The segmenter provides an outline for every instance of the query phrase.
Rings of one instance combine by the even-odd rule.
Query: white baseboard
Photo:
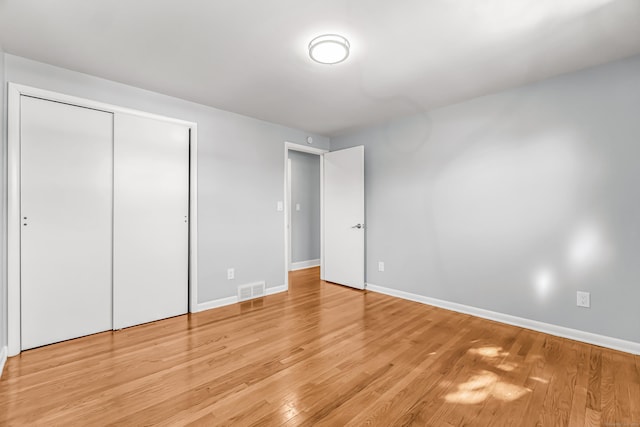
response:
[[[0,378],[2,375],[5,364],[7,360],[8,350],[7,346],[4,346],[0,351]]]
[[[238,296],[232,296],[230,297],[222,298],[202,303],[198,303],[195,312],[199,312],[212,309],[221,307],[234,304],[238,302]]]
[[[198,303],[195,312],[200,312],[221,307],[234,304],[239,302],[237,296],[232,296],[202,303]],[[266,295],[270,295],[278,293],[288,291],[286,285],[283,285],[275,287],[267,288],[265,290]]]
[[[288,291],[288,289],[286,285],[283,285],[279,286],[270,288],[266,288],[266,295],[270,295],[274,294]]]
[[[446,301],[367,283],[366,288],[367,290],[384,294],[445,309],[475,316],[544,333],[600,346],[638,355],[640,355],[640,343],[620,339],[560,326],[492,311],[456,303]]]
[[[294,271],[320,266],[320,259],[313,259],[315,260],[311,260],[296,262],[291,263],[290,270],[290,271]]]

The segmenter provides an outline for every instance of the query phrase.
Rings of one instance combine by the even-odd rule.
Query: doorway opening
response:
[[[289,283],[289,271],[320,266],[322,279],[323,262],[323,155],[327,150],[304,146],[293,143],[285,142],[284,153],[284,207],[285,275],[285,285],[288,290]]]

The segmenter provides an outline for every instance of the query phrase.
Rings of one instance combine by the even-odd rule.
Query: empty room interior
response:
[[[132,0],[0,0],[0,200],[0,425],[405,426],[640,426],[640,0],[297,0]]]

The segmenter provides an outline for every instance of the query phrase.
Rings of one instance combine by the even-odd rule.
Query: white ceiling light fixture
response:
[[[350,43],[345,37],[335,34],[326,34],[314,38],[309,44],[309,55],[316,62],[324,64],[336,64],[345,61],[349,55],[350,51]]]

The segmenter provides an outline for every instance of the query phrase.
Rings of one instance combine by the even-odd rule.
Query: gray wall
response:
[[[365,144],[367,248],[367,281],[372,284],[640,343],[640,94],[640,55],[629,59],[548,80],[359,131],[330,140],[332,150]],[[576,290],[591,291],[591,309],[576,308]],[[385,261],[385,272],[377,272],[377,261]]]
[[[365,144],[367,208],[367,281],[373,284],[619,338],[640,342],[640,315],[636,306],[640,298],[640,185],[640,119],[640,56],[459,104],[332,139],[332,150]],[[265,279],[269,287],[284,284],[283,269],[284,257],[282,212],[275,211],[276,201],[282,200],[283,141],[304,141],[307,133],[2,53],[4,76],[0,81],[10,81],[174,117],[199,122],[199,300],[204,301],[235,295],[235,285]],[[0,315],[0,345],[6,342],[6,273],[3,253]],[[591,291],[592,309],[575,307],[575,290]],[[6,116],[2,114],[2,163],[6,159]],[[329,140],[314,134],[315,147],[327,148]],[[227,267],[236,267],[236,281],[226,281]],[[376,261],[385,261],[386,272],[377,272]],[[3,173],[2,192],[6,194]]]
[[[5,55],[6,81],[13,82],[190,121],[198,122],[198,255],[198,300],[202,302],[237,295],[236,286],[265,279],[268,288],[284,285],[284,213],[276,210],[277,201],[284,201],[284,141],[304,143],[308,133],[148,91],[11,55]],[[330,145],[328,138],[312,134],[315,147],[326,148]],[[235,280],[226,280],[226,268],[235,267]]]
[[[0,170],[3,170],[0,174],[0,350],[7,345],[7,315],[6,294],[7,290],[6,283],[7,276],[6,271],[6,193],[6,152],[7,148],[6,139],[6,102],[5,90],[6,84],[4,79],[5,73],[5,55],[0,42],[0,144],[2,145],[0,149]]]
[[[320,258],[320,156],[311,154],[289,150],[289,157],[291,164],[291,226],[292,262],[315,260]],[[300,204],[300,211],[296,211],[296,204]]]

